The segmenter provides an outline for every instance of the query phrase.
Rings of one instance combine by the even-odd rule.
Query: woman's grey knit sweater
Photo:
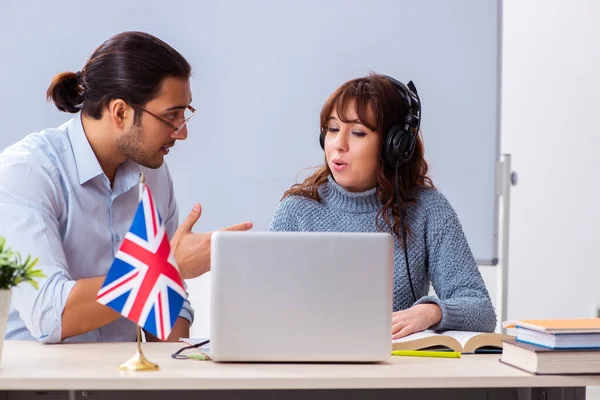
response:
[[[418,301],[413,303],[407,275],[404,256],[400,242],[395,234],[393,302],[393,311],[407,309],[415,304],[432,303],[439,305],[442,311],[442,320],[430,329],[439,330],[458,330],[488,332],[494,331],[496,324],[496,316],[487,290],[468,244],[457,215],[445,197],[435,189],[417,189],[412,195],[415,201],[407,206],[407,223],[409,227],[408,254],[411,276]],[[349,192],[337,184],[330,175],[328,182],[319,188],[321,202],[298,196],[288,196],[280,203],[271,223],[270,231],[377,232],[376,214],[383,207],[376,197],[376,189],[358,193]],[[428,295],[431,282],[437,296]]]

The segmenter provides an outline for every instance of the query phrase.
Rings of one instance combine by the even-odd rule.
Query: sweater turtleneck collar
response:
[[[377,198],[376,187],[363,192],[351,192],[345,189],[334,180],[332,175],[328,175],[328,182],[322,195],[324,203],[332,207],[349,212],[360,213],[366,213],[379,211],[382,207],[382,205]]]

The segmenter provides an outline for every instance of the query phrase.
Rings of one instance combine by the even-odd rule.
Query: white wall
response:
[[[600,169],[599,163],[600,134],[596,117],[600,110],[600,26],[596,23],[600,12],[600,2],[593,0],[507,0],[504,5],[503,126],[503,151],[513,154],[513,168],[519,173],[519,183],[511,192],[510,270],[508,312],[509,318],[595,317],[595,308],[600,305],[600,262],[598,256],[600,240]]]
[[[592,0],[505,0],[504,5],[504,22],[502,150],[513,155],[513,169],[519,173],[519,183],[511,192],[510,266],[509,277],[508,318],[546,318],[595,317],[596,307],[600,307],[600,165],[600,136],[597,117],[600,111],[600,26],[597,21],[600,14],[600,2]],[[588,389],[588,399],[600,399],[600,388]]]

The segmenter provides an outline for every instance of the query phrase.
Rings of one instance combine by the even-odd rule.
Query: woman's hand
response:
[[[392,339],[397,339],[413,333],[425,330],[439,323],[442,318],[442,312],[439,306],[433,303],[428,303],[424,304],[418,304],[408,309],[395,312],[392,315]]]

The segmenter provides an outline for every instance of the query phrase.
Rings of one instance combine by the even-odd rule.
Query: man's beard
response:
[[[131,160],[147,168],[156,169],[162,166],[163,162],[163,157],[159,157],[159,151],[149,154],[143,150],[143,142],[144,144],[142,128],[134,125],[127,133],[120,136],[117,141],[118,150]]]

